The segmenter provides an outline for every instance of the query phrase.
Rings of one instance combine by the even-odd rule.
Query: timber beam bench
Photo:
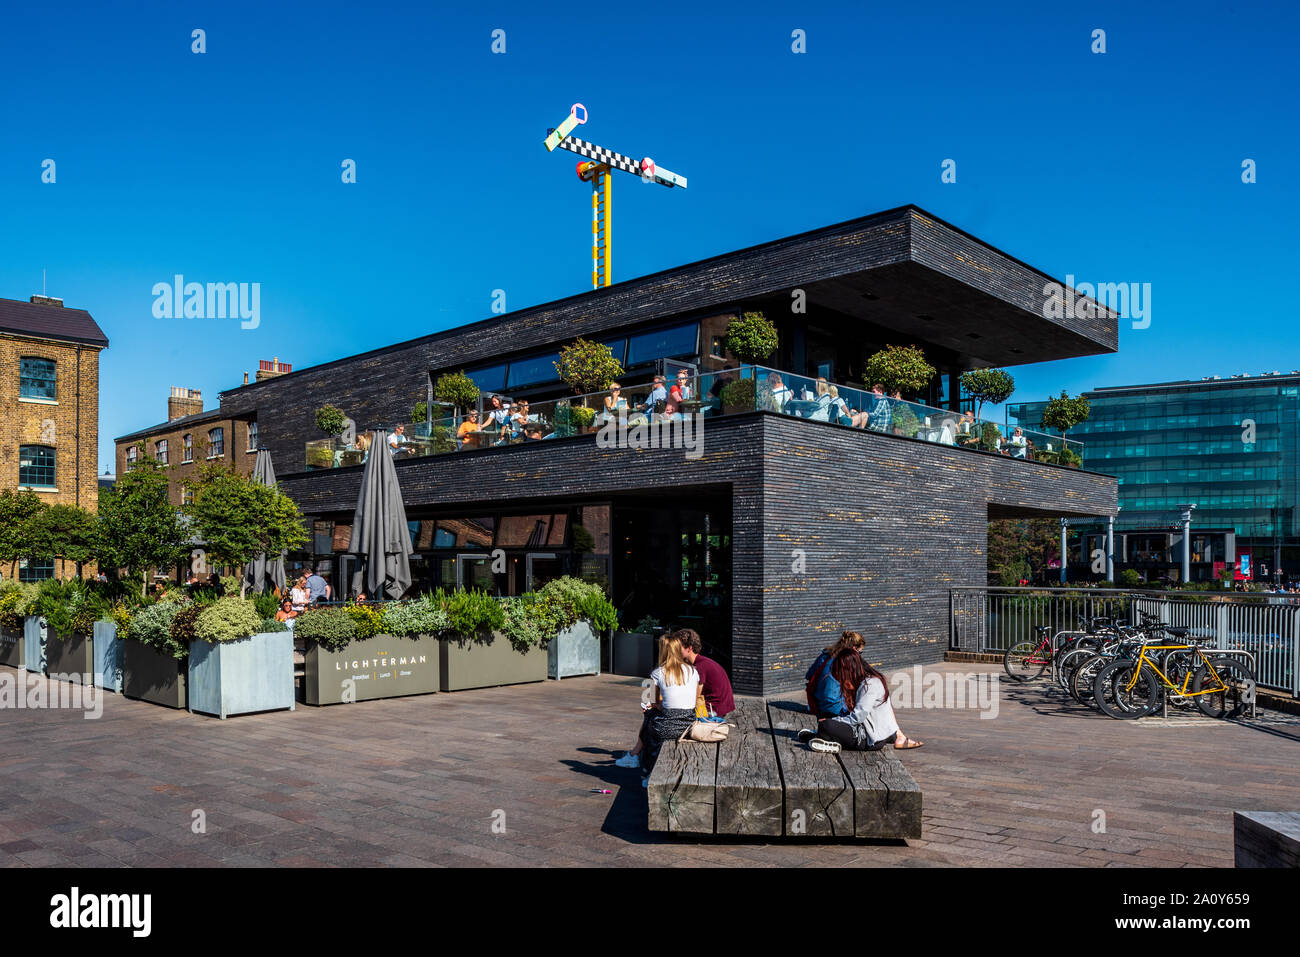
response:
[[[725,719],[734,726],[727,740],[713,745],[690,741],[665,743],[648,784],[648,826],[651,831],[706,834],[827,838],[920,838],[922,797],[919,787],[890,747],[874,752],[842,751],[837,755],[816,752],[796,739],[798,730],[816,727],[816,721],[802,703],[789,698],[765,702],[763,698],[737,697],[735,711]]]

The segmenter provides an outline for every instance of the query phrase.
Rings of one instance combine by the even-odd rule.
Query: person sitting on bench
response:
[[[864,646],[864,638],[856,632],[845,631],[835,644],[824,649],[813,663],[805,674],[806,689],[809,711],[821,717],[816,702],[814,676],[824,671],[835,656],[846,647],[850,647],[860,652]],[[842,711],[835,711],[839,715]]]
[[[725,669],[718,663],[701,654],[702,642],[699,634],[690,628],[674,631],[673,636],[681,640],[684,659],[697,670],[702,686],[702,694],[707,704],[708,716],[703,719],[719,721],[735,709],[733,690]]]
[[[676,632],[662,639],[658,667],[650,673],[654,701],[642,701],[643,719],[636,746],[614,763],[621,767],[642,767],[642,787],[648,786],[649,777],[664,742],[678,740],[689,730],[696,718],[697,700],[700,696],[699,673],[685,659],[681,640]]]
[[[860,653],[850,648],[844,648],[831,662],[828,670],[831,680],[839,686],[839,702],[845,709],[843,714],[819,718],[818,730],[802,729],[797,736],[814,750],[837,754],[842,748],[852,750],[878,750],[891,743],[897,751],[923,747],[923,742],[909,739],[899,728],[891,705],[885,676],[864,661]],[[836,703],[826,691],[817,699],[833,709]]]

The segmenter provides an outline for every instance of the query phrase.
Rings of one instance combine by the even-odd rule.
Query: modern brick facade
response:
[[[0,299],[0,489],[31,488],[45,503],[75,505],[95,512],[98,498],[99,353],[109,342],[86,311],[64,308],[60,300],[34,296],[30,302]],[[53,463],[51,482],[49,470],[42,468],[39,481],[20,482],[20,449],[37,450],[41,463]],[[23,361],[39,360],[41,379],[34,390],[31,377],[22,385]],[[75,574],[74,567],[58,561],[53,572],[60,578]]]

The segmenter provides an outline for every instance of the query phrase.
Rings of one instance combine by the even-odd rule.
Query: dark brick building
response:
[[[914,437],[922,433],[887,434],[753,409],[707,417],[702,454],[690,458],[683,449],[603,448],[592,434],[397,460],[416,555],[412,569],[421,586],[477,585],[516,594],[563,570],[604,581],[629,625],[645,614],[696,626],[729,667],[739,691],[769,693],[798,686],[807,662],[844,627],[868,635],[870,659],[894,665],[937,660],[947,646],[950,586],[984,584],[987,521],[1016,516],[1104,516],[1116,510],[1116,482],[1104,475]],[[941,374],[920,400],[937,410],[961,407],[957,378],[964,369],[1022,364],[1116,350],[1117,330],[1113,312],[1045,318],[1046,275],[909,205],[223,392],[219,415],[233,421],[259,423],[258,442],[270,451],[282,486],[313,522],[314,542],[300,558],[347,580],[346,549],[362,468],[336,456],[332,468],[307,469],[307,444],[320,439],[313,412],[327,402],[341,408],[361,432],[411,422],[438,374],[464,369],[485,390],[540,403],[566,394],[550,365],[558,349],[580,336],[609,344],[628,371],[623,384],[643,382],[667,363],[685,364],[701,376],[736,365],[720,344],[730,317],[760,309],[779,326],[780,346],[768,364],[792,376],[859,382],[866,358],[886,344],[918,344]]]

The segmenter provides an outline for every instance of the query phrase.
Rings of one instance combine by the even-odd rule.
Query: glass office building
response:
[[[1193,580],[1209,578],[1223,562],[1240,568],[1244,557],[1246,578],[1300,578],[1300,516],[1297,512],[1300,441],[1300,371],[1103,388],[1085,394],[1091,404],[1091,417],[1068,434],[1084,442],[1084,468],[1118,478],[1121,510],[1117,523],[1116,566],[1138,567],[1148,579],[1163,577],[1181,561],[1180,505],[1195,504],[1192,521]],[[1045,402],[1008,404],[1007,414],[1010,424],[1041,430]],[[1082,561],[1098,529],[1080,527],[1074,539],[1080,552],[1070,562]]]

